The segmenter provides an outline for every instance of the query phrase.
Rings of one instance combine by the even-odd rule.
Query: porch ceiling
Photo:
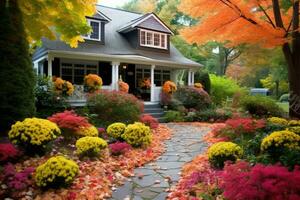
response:
[[[199,64],[189,63],[177,62],[166,60],[162,60],[150,58],[145,56],[137,55],[117,55],[101,54],[97,53],[75,52],[63,51],[53,50],[49,50],[47,53],[53,57],[68,58],[74,59],[91,60],[97,60],[113,62],[138,64],[151,65],[157,65],[169,67],[179,69],[200,69],[198,68],[203,66]]]

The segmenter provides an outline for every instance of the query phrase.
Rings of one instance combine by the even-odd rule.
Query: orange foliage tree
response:
[[[179,9],[192,17],[201,20],[196,26],[187,28],[182,31],[182,35],[191,43],[204,43],[213,40],[219,42],[225,42],[229,46],[236,46],[242,44],[258,44],[263,47],[270,48],[281,46],[288,65],[290,88],[290,116],[300,118],[300,85],[297,80],[300,76],[300,45],[299,22],[299,0],[208,0],[182,0]]]

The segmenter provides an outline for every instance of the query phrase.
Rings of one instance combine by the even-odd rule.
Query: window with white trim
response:
[[[82,85],[83,84],[85,75],[92,74],[98,74],[98,66],[95,62],[95,64],[75,63],[66,62],[62,62],[61,64],[61,68],[60,75],[62,79],[72,82],[74,84]]]
[[[97,20],[89,19],[88,17],[87,21],[89,26],[90,25],[92,30],[93,31],[89,34],[83,36],[83,38],[90,40],[101,41],[101,22]]]
[[[141,29],[140,30],[140,44],[141,46],[150,47],[154,48],[167,49],[167,34],[163,33],[157,32]]]

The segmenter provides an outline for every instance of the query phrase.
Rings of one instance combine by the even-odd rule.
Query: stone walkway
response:
[[[113,200],[164,200],[168,194],[166,191],[172,186],[176,184],[180,177],[180,170],[185,163],[190,161],[197,155],[203,152],[207,146],[201,139],[210,129],[207,127],[196,127],[188,125],[171,124],[165,124],[174,131],[171,139],[165,142],[166,148],[166,152],[159,157],[156,161],[151,162],[140,168],[135,169],[134,172],[135,176],[113,192],[112,199]]]

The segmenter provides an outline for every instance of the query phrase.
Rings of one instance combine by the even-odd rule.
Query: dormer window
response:
[[[167,49],[167,34],[163,33],[157,32],[141,29],[140,30],[140,46],[149,47],[154,48]]]
[[[87,21],[90,26],[91,26],[92,30],[92,32],[90,34],[82,36],[85,38],[85,39],[97,41],[101,41],[101,22],[97,20],[91,19],[88,18]]]

